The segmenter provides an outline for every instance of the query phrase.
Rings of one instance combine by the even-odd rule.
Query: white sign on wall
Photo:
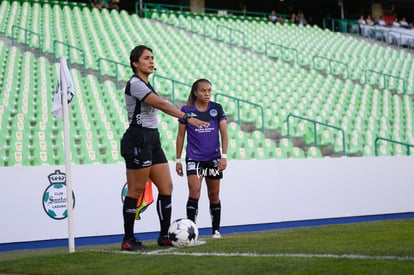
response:
[[[243,161],[229,160],[221,185],[220,195],[222,206],[221,227],[346,217],[414,212],[414,175],[411,170],[414,165],[414,157],[366,157],[362,158],[334,158]],[[0,227],[0,244],[33,241],[63,239],[69,237],[64,204],[68,198],[64,186],[64,166],[38,166],[36,167],[0,167],[0,219],[5,226]],[[113,236],[123,234],[122,197],[125,190],[125,167],[122,163],[111,165],[73,165],[72,170],[73,195],[76,199],[74,214],[75,237]],[[188,192],[186,177],[179,177],[175,172],[175,163],[169,163],[174,185],[172,200],[172,220],[185,217]],[[159,232],[159,222],[155,205],[150,205],[135,224],[135,232]],[[211,228],[208,197],[204,183],[199,204],[199,213],[197,221],[198,228]],[[154,199],[158,194],[154,185]]]

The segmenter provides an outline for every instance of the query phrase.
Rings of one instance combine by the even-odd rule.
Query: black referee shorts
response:
[[[125,159],[126,169],[138,169],[148,167],[155,164],[166,163],[168,162],[164,152],[161,146],[160,138],[159,133],[157,129],[142,128],[136,127],[129,127],[124,134],[122,138],[120,143],[121,155]]]

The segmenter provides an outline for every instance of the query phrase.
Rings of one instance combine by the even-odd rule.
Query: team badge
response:
[[[211,109],[210,111],[210,115],[211,117],[215,117],[219,114],[218,113],[216,109]]]
[[[67,204],[66,181],[66,174],[61,172],[60,170],[55,170],[55,172],[48,175],[49,185],[46,189],[43,194],[43,206],[44,210],[48,216],[54,219],[59,220],[64,219],[68,216],[67,209]],[[75,197],[72,191],[73,203],[73,209],[75,205]]]

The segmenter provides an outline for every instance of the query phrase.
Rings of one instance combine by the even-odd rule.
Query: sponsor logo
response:
[[[136,124],[141,125],[142,125],[142,118],[141,114],[137,114],[136,117]]]
[[[60,170],[55,170],[55,172],[48,175],[49,185],[43,193],[43,207],[46,214],[53,219],[59,220],[67,218],[67,205],[66,174],[61,172]],[[75,206],[75,197],[72,191],[73,203],[73,209]]]
[[[197,177],[201,177],[210,176],[214,177],[219,175],[220,171],[218,169],[214,168],[203,168],[203,169],[198,166],[197,167]]]
[[[187,165],[187,170],[193,170],[197,169],[196,164],[195,162],[188,162]]]
[[[150,160],[145,160],[147,161],[143,161],[142,166],[144,167],[151,166],[152,165],[152,161]]]

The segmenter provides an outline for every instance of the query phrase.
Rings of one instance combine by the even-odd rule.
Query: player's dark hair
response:
[[[137,46],[131,51],[130,56],[130,65],[133,72],[135,75],[135,68],[132,63],[134,62],[138,62],[140,58],[144,51],[144,50],[148,50],[152,53],[153,53],[152,49],[144,45],[140,45],[138,46]]]
[[[200,83],[206,82],[210,84],[211,86],[211,82],[207,79],[198,79],[193,83],[190,94],[189,94],[187,102],[187,106],[191,106],[195,103],[196,99],[197,98],[195,94],[197,90]]]

